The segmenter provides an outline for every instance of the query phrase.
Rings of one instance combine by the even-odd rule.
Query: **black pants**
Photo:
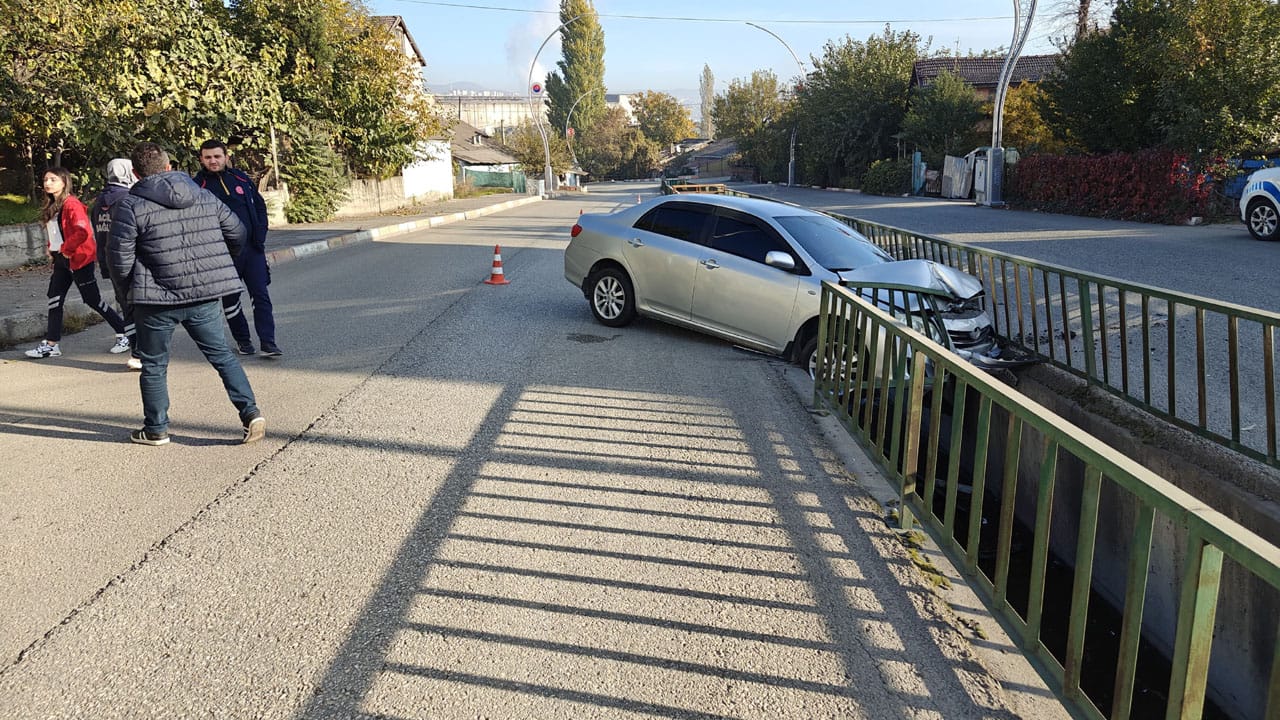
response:
[[[99,290],[94,263],[90,263],[81,269],[72,271],[66,258],[58,253],[53,255],[53,271],[47,292],[48,302],[48,322],[46,339],[55,343],[59,342],[62,334],[65,302],[71,286],[75,284],[84,302],[105,319],[118,334],[127,334],[125,321],[112,307],[104,303]]]

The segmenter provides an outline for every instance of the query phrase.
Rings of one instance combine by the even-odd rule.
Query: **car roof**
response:
[[[801,215],[813,215],[826,217],[820,213],[792,204],[766,199],[702,193],[679,193],[663,197],[663,203],[677,201],[698,203],[728,208],[760,216],[772,218]]]

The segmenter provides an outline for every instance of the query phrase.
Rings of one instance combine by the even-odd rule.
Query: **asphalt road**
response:
[[[744,185],[738,189],[811,207],[1050,263],[1071,269],[1280,313],[1280,301],[1274,291],[1280,260],[1280,243],[1255,242],[1241,223],[1194,226],[1168,226],[979,207],[967,202],[922,198],[897,198],[769,185]],[[1131,393],[1140,397],[1149,381],[1152,405],[1196,426],[1199,422],[1201,374],[1196,353],[1197,318],[1193,307],[1183,304],[1170,319],[1167,305],[1159,300],[1151,302],[1150,347],[1144,362],[1141,307],[1132,293],[1127,299],[1128,308],[1123,330],[1115,291],[1108,294],[1105,323],[1110,354],[1104,364],[1101,339],[1095,339],[1095,360],[1100,373],[1105,363],[1111,387],[1121,390],[1126,366],[1120,351],[1122,333],[1128,338],[1127,379]],[[1257,453],[1266,453],[1268,419],[1261,329],[1257,322],[1240,322],[1238,339],[1239,441]],[[1205,323],[1204,426],[1224,437],[1232,437],[1231,368],[1227,325],[1222,316],[1209,314]],[[1084,368],[1083,341],[1075,335],[1070,343],[1074,367]],[[1248,484],[1248,489],[1270,499],[1280,497],[1280,488]],[[1055,344],[1059,360],[1065,351],[1061,319],[1055,318]],[[1041,352],[1048,352],[1048,325],[1040,315]],[[1171,323],[1176,338],[1174,360],[1170,362],[1168,339]],[[993,313],[1005,312],[998,293],[991,298]],[[1024,342],[1031,343],[1031,321],[1026,318]],[[1069,319],[1077,335],[1081,328],[1078,315]],[[1169,401],[1170,376],[1174,387],[1172,407]],[[1075,295],[1068,282],[1067,295]]]
[[[940,200],[936,198],[886,197],[771,185],[746,185],[738,189],[820,209],[1068,267],[1092,273],[1267,310],[1280,312],[1280,296],[1275,291],[1280,263],[1280,244],[1254,241],[1242,223],[1225,223],[1195,226],[1168,226],[975,206],[971,201]]]
[[[265,442],[239,447],[237,419],[215,376],[180,332],[170,376],[173,444],[153,449],[125,441],[141,417],[135,376],[89,350],[39,364],[0,353],[0,509],[0,714],[6,717],[519,718],[636,717],[699,718],[1013,718],[1007,699],[880,519],[880,508],[852,483],[786,379],[793,367],[655,322],[608,330],[594,322],[581,295],[562,280],[562,250],[576,213],[632,202],[633,186],[612,193],[538,203],[483,219],[335,251],[280,267],[272,287],[284,359],[245,361],[269,427]],[[501,244],[508,287],[485,286],[495,242]]]

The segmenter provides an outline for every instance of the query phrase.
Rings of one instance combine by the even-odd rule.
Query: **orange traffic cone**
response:
[[[500,250],[500,246],[495,245],[491,277],[483,282],[492,285],[502,285],[509,284],[504,275]]]

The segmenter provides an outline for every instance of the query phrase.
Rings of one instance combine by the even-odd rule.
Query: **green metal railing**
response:
[[[1156,547],[1157,556],[1169,551],[1182,568],[1166,718],[1199,718],[1203,709],[1211,655],[1244,651],[1230,643],[1214,649],[1215,616],[1221,593],[1244,592],[1235,582],[1223,586],[1224,562],[1270,594],[1280,589],[1280,550],[1183,491],[871,305],[846,288],[823,283],[819,331],[819,367],[814,402],[833,412],[897,483],[905,528],[917,517],[1012,630],[1024,650],[1065,700],[1087,718],[1105,717],[1080,686],[1096,550],[1118,559],[1127,549],[1099,543],[1100,532],[1121,532],[1128,540],[1123,616],[1109,718],[1126,720],[1134,708],[1136,669],[1153,558],[1153,534],[1171,532],[1182,541],[1174,549]],[[1065,650],[1057,658],[1042,640],[1046,578],[1055,509],[1079,513]],[[1280,717],[1280,636],[1258,638],[1266,696],[1256,702],[1266,718]],[[1034,509],[1018,519],[1032,536],[1028,578],[1012,587],[1010,571],[1020,478],[1025,497],[1034,485]],[[1105,492],[1107,517],[1118,507],[1133,509],[1123,531],[1099,526],[1099,505]],[[961,456],[970,458],[969,511],[960,510]],[[998,504],[998,527],[984,536],[983,507]],[[1025,606],[1020,612],[1009,599],[1013,589],[1025,594]]]
[[[999,334],[1153,414],[1271,466],[1280,466],[1277,457],[1277,402],[1275,344],[1280,314],[1129,282],[838,215],[833,214],[899,259],[930,259],[977,276],[986,288],[989,310]]]
[[[929,259],[979,277],[987,291],[987,306],[999,335],[1152,414],[1253,459],[1278,468],[1278,415],[1280,404],[1276,381],[1276,340],[1280,314],[1112,278],[841,215],[827,213],[857,230],[898,259]],[[770,199],[721,187],[720,194]],[[664,180],[663,192],[677,192]]]

